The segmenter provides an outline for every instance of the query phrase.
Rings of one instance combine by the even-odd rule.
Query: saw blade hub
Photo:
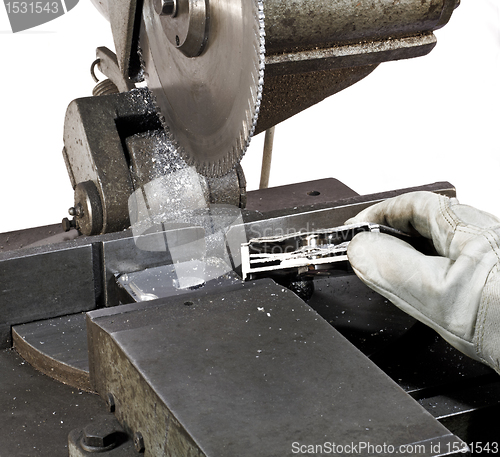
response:
[[[209,0],[154,0],[154,9],[156,14],[160,16],[160,21],[164,32],[169,41],[173,45],[187,57],[198,57],[203,51],[208,39],[208,24],[209,20],[208,7]]]

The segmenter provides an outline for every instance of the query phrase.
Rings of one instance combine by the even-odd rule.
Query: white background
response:
[[[334,176],[362,194],[447,180],[457,186],[459,200],[500,216],[499,182],[500,156],[500,0],[463,0],[447,26],[437,32],[438,44],[428,57],[383,64],[363,81],[277,126],[270,186]],[[102,45],[114,48],[109,25],[88,0],[80,0],[79,4],[66,15],[29,31],[12,34],[5,10],[0,6],[1,97],[0,102],[0,232],[56,223],[67,215],[67,208],[73,204],[73,194],[62,156],[62,134],[65,110],[71,100],[90,95],[94,84],[88,69],[95,56],[95,48]],[[258,135],[253,141],[243,163],[250,190],[258,188],[263,135]]]

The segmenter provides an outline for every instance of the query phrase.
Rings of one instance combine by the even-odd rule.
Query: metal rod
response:
[[[260,183],[259,189],[263,189],[268,188],[269,183],[270,171],[271,167],[272,155],[273,143],[274,139],[275,125],[267,130],[265,134],[264,149],[262,163]]]

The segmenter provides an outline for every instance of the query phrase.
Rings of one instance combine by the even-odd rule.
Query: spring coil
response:
[[[97,84],[95,86],[92,91],[93,96],[98,96],[114,94],[118,94],[119,90],[115,84],[109,79],[106,79],[102,81],[99,81],[95,74],[95,66],[99,64],[100,59],[96,59],[92,64],[90,70],[92,77]]]

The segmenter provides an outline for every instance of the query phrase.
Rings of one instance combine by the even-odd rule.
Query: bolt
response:
[[[76,223],[74,219],[63,218],[62,223],[62,227],[65,232],[67,232],[73,228],[76,228]]]
[[[134,436],[134,445],[137,452],[142,453],[146,450],[145,449],[144,440],[142,435],[140,432],[136,432]]]
[[[79,218],[83,216],[83,214],[84,214],[82,205],[79,203],[73,207],[70,207],[68,210],[69,215],[71,216],[75,216]]]
[[[175,16],[177,11],[177,0],[154,0],[154,6],[156,13],[162,16]]]
[[[115,412],[116,407],[114,397],[111,393],[108,393],[106,400],[107,408],[108,406],[108,411],[111,413]]]
[[[117,435],[115,427],[108,421],[104,420],[105,421],[95,421],[85,427],[83,431],[82,446],[84,449],[90,452],[100,452],[114,448],[116,444],[116,437]]]

